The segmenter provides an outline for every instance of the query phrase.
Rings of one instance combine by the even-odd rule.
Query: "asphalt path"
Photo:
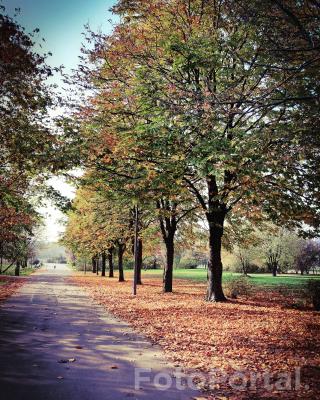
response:
[[[87,292],[69,280],[71,272],[65,265],[58,265],[54,270],[53,265],[47,265],[31,276],[23,287],[0,306],[0,400],[105,400],[132,399],[155,400],[188,400],[200,395],[186,384],[186,380],[177,376],[173,366],[165,358],[160,348],[153,345],[143,336],[134,332],[130,326],[109,314],[101,306],[94,304]]]

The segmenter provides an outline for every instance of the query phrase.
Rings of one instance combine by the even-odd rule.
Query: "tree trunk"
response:
[[[109,248],[108,250],[107,257],[108,255],[109,272],[109,277],[114,277],[114,273],[113,258],[113,248]]]
[[[106,266],[106,254],[104,251],[101,256],[102,263],[101,270],[101,276],[105,276]]]
[[[92,273],[96,273],[96,261],[95,257],[92,257]]]
[[[207,176],[208,198],[208,204],[206,212],[206,216],[209,227],[209,250],[210,248],[208,267],[208,278],[207,297],[207,301],[215,302],[226,301],[226,297],[224,295],[222,287],[222,273],[223,267],[221,258],[222,240],[224,226],[224,222],[226,214],[226,206],[218,200],[216,200],[218,193],[218,189],[215,177],[213,176]]]
[[[174,233],[172,236],[172,234],[167,237],[165,244],[166,244],[166,264],[164,269],[163,280],[163,292],[168,293],[168,292],[172,292],[173,278],[173,273],[174,251]]]
[[[100,259],[99,261],[99,256],[96,256],[96,275],[99,275],[99,263]]]
[[[275,263],[274,262],[272,269],[272,274],[275,278],[277,275],[278,265]]]
[[[226,297],[224,295],[222,287],[222,269],[223,269],[221,257],[221,249],[222,245],[221,242],[223,231],[223,225],[222,226],[215,221],[211,221],[209,224],[209,241],[210,253],[208,267],[208,281],[207,296],[207,300],[216,302],[221,301],[226,301]]]
[[[174,239],[178,221],[176,215],[177,204],[174,202],[169,202],[161,198],[157,203],[157,209],[169,212],[169,215],[164,216],[160,215],[159,219],[160,227],[162,235],[163,240],[166,246],[166,263],[164,268],[163,279],[163,292],[172,292],[173,280],[173,272],[174,250]]]
[[[143,244],[142,239],[138,239],[138,247],[137,270],[137,284],[142,284],[141,275],[142,266],[143,248]]]
[[[17,261],[16,263],[15,272],[15,276],[19,276],[20,274],[20,261]]]
[[[118,260],[119,278],[119,282],[121,282],[125,281],[124,276],[123,265],[123,261],[124,245],[122,244],[118,244]]]

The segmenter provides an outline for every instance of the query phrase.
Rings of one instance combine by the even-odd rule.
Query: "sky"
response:
[[[84,25],[89,23],[91,29],[94,31],[100,30],[105,33],[111,32],[112,28],[112,24],[109,20],[115,21],[115,19],[109,11],[110,7],[117,2],[114,0],[0,0],[0,5],[5,6],[6,14],[13,16],[15,13],[15,8],[20,8],[20,11],[16,18],[25,29],[29,32],[36,28],[40,29],[38,43],[42,43],[43,52],[51,51],[52,55],[48,60],[48,64],[53,67],[63,65],[65,72],[70,73],[78,64],[78,58],[80,54],[81,45],[84,40],[82,33],[84,30]],[[39,209],[44,218],[43,240],[50,242],[57,241],[63,229],[63,214],[56,209],[49,201],[47,204]],[[54,177],[50,180],[50,184],[64,195],[70,198],[74,196],[75,189],[68,184],[61,178]],[[62,87],[62,82],[58,76],[55,76],[55,82]],[[41,42],[43,37],[46,42]]]

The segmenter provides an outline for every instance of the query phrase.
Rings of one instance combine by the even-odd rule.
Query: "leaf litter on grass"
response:
[[[174,281],[174,293],[162,294],[161,280],[156,278],[146,278],[138,289],[137,297],[131,297],[131,282],[119,283],[115,281],[77,275],[71,278],[78,284],[86,288],[94,298],[115,316],[128,322],[138,331],[146,336],[154,343],[161,345],[169,358],[177,365],[181,365],[187,370],[208,374],[215,369],[231,377],[236,373],[263,375],[266,371],[273,375],[271,380],[281,373],[294,374],[298,368],[301,372],[301,381],[308,380],[297,390],[269,390],[259,386],[253,394],[247,389],[236,393],[236,398],[227,381],[215,386],[213,391],[207,392],[222,397],[228,392],[228,398],[246,399],[253,398],[293,399],[298,398],[309,399],[320,398],[319,376],[314,372],[320,365],[320,314],[309,310],[303,311],[283,308],[285,299],[276,291],[266,296],[263,290],[257,292],[250,298],[241,298],[224,303],[208,303],[204,301],[205,285],[193,281],[179,280]]]

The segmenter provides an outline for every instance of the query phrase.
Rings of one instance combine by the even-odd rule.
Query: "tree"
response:
[[[301,275],[305,274],[303,273],[309,274],[309,271],[312,269],[320,266],[320,246],[319,242],[312,240],[308,240],[310,241],[306,241],[296,258],[296,269],[300,271]]]
[[[279,2],[234,2],[225,0],[220,2],[175,0],[169,1],[159,0],[151,2],[143,0],[135,2],[119,1],[114,9],[122,19],[111,36],[94,35],[95,48],[88,53],[91,63],[88,80],[96,92],[91,104],[91,140],[95,143],[93,152],[97,168],[103,170],[133,192],[135,196],[145,198],[146,193],[158,194],[157,200],[163,198],[169,186],[175,191],[188,190],[207,220],[209,233],[208,301],[223,301],[221,248],[227,219],[259,221],[270,219],[277,225],[304,230],[304,221],[314,225],[308,232],[315,234],[319,220],[319,177],[316,166],[319,159],[319,141],[313,131],[317,119],[319,54],[318,9],[311,0],[302,4],[288,0],[288,7]],[[98,131],[103,133],[101,142],[95,142]]]
[[[309,2],[311,12],[304,16],[305,30],[313,39],[312,45],[304,39],[297,24],[292,29],[292,18],[288,18],[288,12],[275,4],[267,14],[269,19],[264,19],[264,9],[255,3],[249,12],[255,11],[259,17],[254,19],[250,13],[244,13],[244,4],[225,1],[220,3],[177,1],[152,3],[140,0],[133,8],[125,2],[119,2],[117,9],[124,18],[115,35],[110,39],[108,49],[103,55],[113,67],[113,48],[117,50],[117,57],[124,57],[126,66],[133,59],[136,67],[127,74],[124,85],[118,80],[125,96],[130,98],[125,111],[145,117],[134,133],[137,142],[143,138],[149,152],[145,151],[144,162],[162,147],[163,167],[171,174],[178,169],[182,181],[198,201],[208,221],[210,253],[208,300],[224,300],[221,284],[222,269],[221,246],[226,216],[232,212],[254,219],[269,218],[280,224],[302,227],[301,221],[310,220],[310,216],[319,217],[315,206],[319,199],[315,185],[319,178],[313,166],[318,154],[313,140],[313,148],[305,142],[305,132],[297,118],[297,109],[308,109],[308,118],[312,120],[315,115],[307,105],[316,105],[318,92],[311,92],[308,81],[314,79],[318,58],[319,35],[315,27],[317,16],[317,9]],[[270,19],[277,15],[278,19],[271,36],[264,36],[266,28],[270,34]],[[287,56],[287,47],[299,49],[299,54]],[[295,12],[301,13],[300,6],[291,2]],[[285,38],[284,48],[279,48],[279,42]],[[175,168],[166,161],[175,159]],[[115,72],[122,78],[120,65]],[[308,153],[312,158],[304,157]]]
[[[35,194],[39,197],[50,188],[45,187],[45,183],[50,174],[69,167],[72,159],[67,155],[66,147],[65,136],[61,133],[58,138],[56,127],[50,119],[48,111],[54,104],[53,88],[47,83],[47,79],[57,70],[49,67],[46,62],[49,54],[40,54],[35,51],[34,37],[38,29],[29,34],[13,19],[6,15],[4,7],[0,6],[0,95],[1,99],[0,110],[0,140],[1,144],[0,167],[0,247],[9,250],[7,257],[12,258],[16,252],[16,261],[23,265],[19,255],[27,240],[31,240],[34,229],[38,226],[39,216],[35,210]]]

